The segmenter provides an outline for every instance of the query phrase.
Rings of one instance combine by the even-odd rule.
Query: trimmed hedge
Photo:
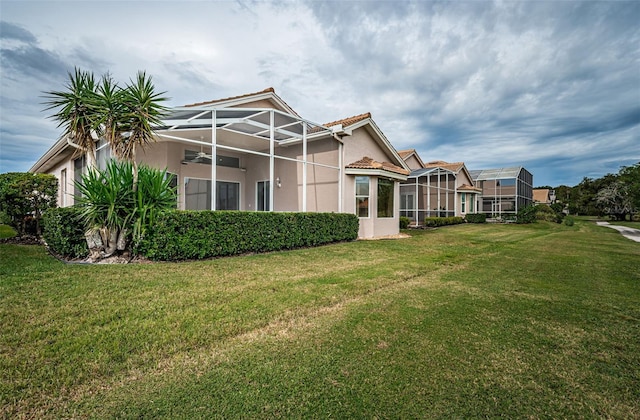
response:
[[[248,253],[256,253],[321,245],[333,242],[355,240],[358,234],[359,224],[357,216],[353,214],[321,213],[289,213],[226,211],[182,211],[176,210],[160,215],[137,245],[134,251],[153,260],[173,261],[199,259]]]
[[[459,224],[464,223],[464,218],[455,216],[457,217],[431,217],[425,218],[423,223],[425,227],[437,227],[442,226]]]
[[[483,213],[477,213],[473,214],[467,214],[465,217],[465,221],[468,223],[486,223],[487,216]]]
[[[43,230],[42,235],[47,244],[52,252],[61,256],[69,258],[80,258],[88,256],[88,249],[84,233],[84,224],[81,220],[81,211],[78,207],[49,208],[42,216],[42,226]]]

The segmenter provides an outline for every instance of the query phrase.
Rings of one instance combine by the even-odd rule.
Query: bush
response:
[[[574,219],[571,217],[566,217],[564,220],[564,224],[567,226],[573,226],[574,224]]]
[[[49,208],[55,207],[58,188],[58,182],[55,176],[47,174],[36,174],[25,172],[0,173],[0,211],[2,215],[2,222],[10,224],[17,232],[20,237],[26,234],[40,234],[40,221],[42,213]]]
[[[540,204],[535,207],[536,209],[536,219],[541,220],[558,223],[562,223],[562,219],[564,218],[564,214],[562,212],[562,208],[560,208],[560,211],[556,211],[556,208],[545,204]]]
[[[457,217],[431,217],[425,218],[423,223],[425,227],[437,227],[442,226],[459,224],[464,223],[464,218],[455,216]]]
[[[531,205],[523,208],[519,210],[516,216],[516,223],[521,224],[525,224],[534,223],[536,220],[536,206]]]
[[[483,213],[478,213],[474,214],[467,214],[465,217],[465,221],[468,223],[486,223],[487,216]]]
[[[81,215],[82,210],[76,207],[66,207],[64,208],[55,208],[47,210],[42,217],[43,233],[43,237],[52,252],[61,256],[69,258],[80,258],[88,256],[88,252]]]
[[[174,209],[176,202],[176,190],[170,187],[170,180],[165,170],[154,169],[143,165],[139,167],[137,184],[135,184],[134,168],[131,162],[110,160],[104,170],[95,169],[82,176],[82,181],[76,184],[81,193],[76,199],[78,207],[82,209],[82,219],[85,229],[102,229],[109,233],[102,236],[104,253],[111,256],[117,249],[121,251],[125,250],[130,239],[139,240],[149,225],[153,224],[155,217],[163,211]]]
[[[159,215],[133,251],[150,259],[172,261],[207,258],[257,252],[255,253],[314,246],[341,241],[355,240],[358,234],[359,224],[357,216],[353,214],[321,213],[287,213],[224,211],[183,211],[175,210]]]
[[[407,217],[403,216],[402,215],[399,219],[399,223],[400,229],[407,229],[411,221],[411,219]]]

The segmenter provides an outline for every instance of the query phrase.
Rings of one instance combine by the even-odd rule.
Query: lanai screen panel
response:
[[[228,108],[218,109],[206,107],[185,107],[173,109],[160,128],[156,127],[158,136],[165,139],[194,145],[196,156],[208,154],[210,163],[212,157],[232,153],[243,155],[247,162],[260,162],[260,166],[241,168],[247,175],[247,185],[243,186],[243,195],[248,203],[257,195],[254,177],[259,177],[264,181],[268,180],[270,185],[268,201],[271,211],[284,208],[288,210],[306,211],[308,202],[314,203],[313,207],[318,208],[317,197],[310,201],[306,195],[320,190],[311,188],[317,173],[331,172],[335,187],[329,190],[334,194],[337,207],[332,211],[341,211],[339,196],[342,179],[338,153],[333,160],[315,161],[306,149],[315,138],[328,138],[332,133],[331,129],[296,116],[273,109],[255,108]],[[210,179],[218,184],[217,165],[212,165]],[[200,162],[194,162],[195,158],[189,159],[185,156],[186,163],[201,163],[206,161],[207,156],[200,156]],[[216,206],[216,188],[211,193],[212,208]],[[287,175],[275,173],[281,168],[287,168],[281,171]],[[255,170],[261,173],[249,175],[250,171]],[[298,190],[297,194],[292,193],[294,189]],[[328,188],[324,187],[323,192],[327,192]],[[300,202],[300,208],[295,207]]]
[[[492,216],[500,216],[503,214],[514,214],[524,207],[532,203],[532,186],[533,182],[531,173],[521,167],[510,167],[506,168],[469,171],[474,181],[483,189],[482,207],[482,211]]]
[[[426,217],[445,217],[455,215],[455,184],[456,174],[443,168],[436,167],[434,168],[425,168],[412,171],[407,181],[402,184],[400,188],[401,200],[401,215],[405,215],[415,222],[422,224]]]

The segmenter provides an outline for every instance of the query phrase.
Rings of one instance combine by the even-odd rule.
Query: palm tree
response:
[[[154,132],[154,127],[161,125],[163,117],[169,109],[160,104],[169,98],[162,96],[165,92],[156,92],[151,76],[147,76],[145,72],[139,71],[136,80],[127,85],[122,91],[118,102],[122,104],[123,108],[117,112],[117,135],[111,145],[113,151],[118,158],[133,163],[134,182],[133,187],[135,192],[138,184],[138,166],[136,160],[137,147],[143,148],[147,145],[155,141]]]
[[[87,159],[87,168],[94,168],[96,163],[96,149],[94,133],[97,126],[95,116],[97,97],[96,84],[92,73],[75,68],[74,74],[68,72],[69,80],[66,91],[53,91],[45,92],[47,110],[59,108],[59,111],[50,117],[59,122],[58,127],[64,127],[63,135],[72,146],[77,150],[76,155],[85,154]]]

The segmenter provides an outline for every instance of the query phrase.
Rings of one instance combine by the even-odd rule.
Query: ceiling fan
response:
[[[185,157],[182,163],[198,163],[211,164],[212,159],[211,155],[204,152],[201,147],[201,151],[198,152],[190,150],[185,150]]]

